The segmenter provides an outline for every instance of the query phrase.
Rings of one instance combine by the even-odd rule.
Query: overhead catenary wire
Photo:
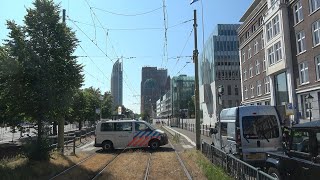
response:
[[[97,21],[99,22],[100,26],[103,26],[101,22],[98,17],[92,9],[92,5],[91,7],[87,0],[84,0],[88,3],[87,4],[95,17],[96,17]],[[124,81],[125,83],[132,93],[136,93],[136,91],[131,88],[126,81],[126,79],[124,79]],[[104,29],[104,30],[106,34],[106,36],[108,36],[108,32]],[[125,71],[122,72],[126,75],[126,76],[128,80],[128,77],[125,72]],[[117,56],[116,52],[115,51],[113,47],[113,49],[116,56]],[[131,85],[133,88],[132,84]]]
[[[108,31],[140,31],[157,30],[163,30],[163,28],[159,27],[145,27],[129,28],[107,28],[103,26],[101,26],[95,25],[96,28],[106,29]],[[189,20],[181,22],[171,26],[168,26],[168,30],[172,29],[173,28],[178,27],[180,25],[185,24],[194,20],[192,19],[193,20]],[[83,22],[73,19],[69,19],[67,20],[71,20],[75,22],[76,23],[85,25],[89,26],[94,27],[94,25],[89,23]]]
[[[94,9],[104,12],[115,15],[122,16],[139,16],[144,15],[155,12],[156,11],[162,9],[162,7],[159,7],[149,11],[141,13],[131,14],[118,13],[106,10],[100,8],[92,7]]]
[[[192,34],[193,30],[193,27],[192,30],[191,30],[189,35],[183,47],[183,49],[182,49],[179,57],[181,57],[184,51],[184,50],[186,47]],[[181,58],[178,58],[172,70],[173,72],[178,63],[180,59]]]
[[[72,21],[74,25],[88,38],[101,52],[114,64],[115,62],[98,46],[98,44],[93,41],[80,27],[75,23],[71,20],[71,23]],[[134,94],[134,93],[131,88],[130,88],[126,82],[126,80],[124,81],[127,86],[132,93]]]
[[[180,69],[176,75],[179,75],[179,72],[180,74],[182,70],[190,63],[192,62],[186,62],[186,64]]]
[[[103,26],[98,17],[92,9],[92,8],[87,0],[85,0],[87,4],[90,9],[90,13],[92,13],[96,18],[101,27],[103,27]],[[106,36],[106,41],[108,37],[108,30],[107,32],[105,28],[103,28],[104,32]],[[118,56],[114,49],[113,45],[111,44],[113,51],[116,56]],[[106,51],[106,56],[107,54],[107,49]],[[107,45],[107,40],[106,43]],[[111,43],[111,40],[110,41]]]
[[[84,72],[96,80],[100,83],[101,83],[105,85],[106,85],[105,82],[102,81],[87,71],[85,70],[83,70]]]
[[[87,53],[81,45],[79,43],[79,46],[87,56],[85,57],[88,57],[90,60],[97,68],[102,74],[103,76],[109,80],[111,79],[107,77],[104,73],[99,67],[100,66],[97,66],[95,62],[93,60]]]

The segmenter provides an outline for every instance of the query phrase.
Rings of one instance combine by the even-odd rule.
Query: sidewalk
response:
[[[173,127],[168,127],[175,130],[185,135],[189,138],[195,143],[196,143],[196,136],[195,132],[192,132],[184,129]],[[201,135],[201,141],[202,141],[206,142],[210,144],[212,143],[212,139],[209,137]]]

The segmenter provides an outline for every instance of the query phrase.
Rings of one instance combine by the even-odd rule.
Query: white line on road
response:
[[[91,151],[97,147],[88,147],[88,148],[81,150],[84,151]]]
[[[188,142],[192,144],[194,146],[196,146],[196,143],[191,140],[190,138],[183,134],[167,126],[162,126],[165,128],[167,128],[172,131],[179,134],[185,138],[186,138]]]
[[[90,143],[80,147],[80,149],[83,149],[88,147],[89,146],[93,145],[94,143],[94,141]]]

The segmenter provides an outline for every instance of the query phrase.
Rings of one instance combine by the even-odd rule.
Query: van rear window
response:
[[[278,138],[279,136],[279,127],[276,116],[272,115],[260,115],[258,116],[244,116],[242,119],[243,136],[248,139],[267,139]]]

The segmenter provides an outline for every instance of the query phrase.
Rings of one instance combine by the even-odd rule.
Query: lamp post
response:
[[[311,116],[312,112],[312,102],[314,97],[310,95],[312,94],[309,93],[305,98],[307,100],[308,104],[309,108],[308,106],[309,112],[309,119],[311,123],[311,119],[312,115]]]

